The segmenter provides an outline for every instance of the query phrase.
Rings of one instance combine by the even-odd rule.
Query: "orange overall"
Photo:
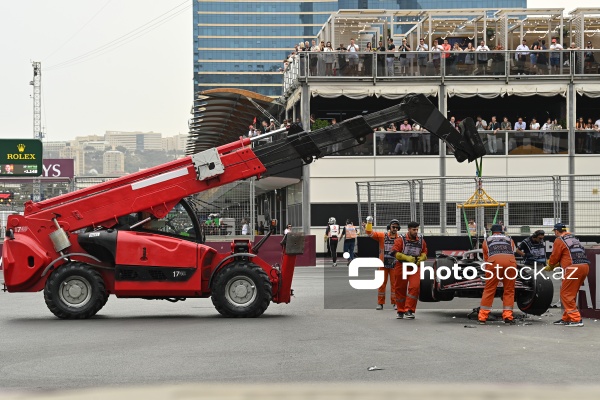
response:
[[[492,265],[485,265],[486,270],[485,277],[487,278],[480,305],[480,310],[478,316],[479,321],[486,321],[490,313],[498,284],[501,280],[503,284],[503,309],[502,318],[505,320],[513,320],[513,314],[515,287],[515,280],[518,272],[516,268],[517,264],[514,254],[515,246],[513,240],[503,234],[494,234],[491,236],[487,237],[483,244],[483,252],[484,260]]]
[[[390,256],[385,255],[390,251],[397,236],[398,235],[381,232],[374,232],[366,230],[366,234],[379,242],[379,257],[384,263],[384,267],[379,269],[384,271],[384,281],[382,285],[378,290],[378,304],[385,305],[385,297],[388,280],[390,281],[391,299],[391,305],[396,304],[395,287],[395,274],[394,265],[395,259],[390,259]]]
[[[589,260],[587,260],[583,246],[580,243],[572,234],[565,232],[560,236],[556,238],[553,246],[553,250],[548,262],[549,266],[562,266],[564,270],[560,293],[560,297],[564,310],[562,320],[566,322],[572,321],[577,322],[581,320],[581,316],[576,305],[576,298],[580,288],[589,273]]]
[[[414,274],[403,277],[403,267],[401,262],[397,261],[395,265],[396,284],[395,286],[397,311],[404,313],[408,311],[415,312],[419,296],[420,288],[420,266]],[[392,249],[392,253],[399,252],[417,258],[422,254],[427,252],[427,246],[425,241],[420,234],[416,240],[411,240],[407,233],[396,240]]]

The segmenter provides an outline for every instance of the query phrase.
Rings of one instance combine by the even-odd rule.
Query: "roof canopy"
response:
[[[273,104],[274,99],[251,91],[231,88],[210,89],[199,93],[194,105],[193,112],[194,116],[189,122],[190,134],[186,150],[187,155],[235,141],[247,133],[249,125],[254,122],[254,118],[263,115],[262,109],[269,109]]]

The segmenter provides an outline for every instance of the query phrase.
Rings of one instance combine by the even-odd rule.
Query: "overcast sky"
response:
[[[32,88],[29,84],[33,77],[32,61],[42,61],[42,125],[49,141],[69,140],[79,135],[102,134],[107,130],[159,132],[165,137],[187,132],[187,123],[193,99],[193,75],[192,0],[0,0],[1,67],[0,72],[0,138],[29,138],[33,137]],[[563,7],[568,11],[578,7],[598,7],[598,0],[554,1],[528,0],[529,8]]]

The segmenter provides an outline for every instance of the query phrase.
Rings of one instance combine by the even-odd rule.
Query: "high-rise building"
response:
[[[77,176],[85,174],[85,158],[82,149],[76,146],[68,145],[60,150],[58,158],[69,158],[74,159],[74,172],[75,176]]]
[[[103,154],[103,175],[117,175],[125,173],[125,168],[124,163],[125,157],[123,153],[115,150],[107,151]]]
[[[198,92],[210,89],[228,87],[250,90],[268,96],[278,97],[282,91],[282,76],[280,69],[294,47],[299,42],[313,39],[331,14],[341,9],[375,9],[379,10],[477,8],[499,9],[520,8],[526,7],[527,0],[324,0],[290,1],[273,0],[257,1],[235,0],[195,0],[194,5],[193,21],[194,25],[194,91]]]
[[[183,152],[185,151],[187,142],[190,135],[184,134],[180,134],[170,137],[162,138],[162,149],[166,151],[174,151],[172,150]]]
[[[162,133],[147,132],[149,133],[135,132],[106,131],[104,139],[114,148],[121,146],[129,151],[150,150],[162,150]]]

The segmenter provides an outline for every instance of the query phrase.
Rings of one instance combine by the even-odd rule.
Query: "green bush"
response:
[[[330,125],[328,121],[319,119],[317,119],[311,126],[311,130],[317,130],[326,127]]]

